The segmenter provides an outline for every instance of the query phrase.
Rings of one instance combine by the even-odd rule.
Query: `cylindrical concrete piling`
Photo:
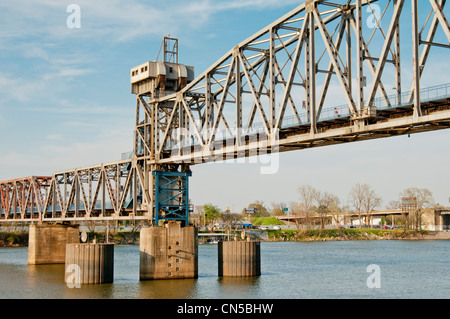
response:
[[[90,284],[113,283],[114,254],[114,244],[89,244],[67,244],[66,248],[65,275],[65,282],[69,284]]]
[[[224,241],[218,243],[218,275],[221,276],[248,277],[261,275],[261,269],[260,265],[261,261],[260,254],[260,242],[256,241]]]
[[[181,227],[180,222],[174,222],[170,221],[163,226],[150,227],[141,229],[140,234],[140,280],[171,279],[189,279],[198,277],[198,250],[197,229],[191,226]]]

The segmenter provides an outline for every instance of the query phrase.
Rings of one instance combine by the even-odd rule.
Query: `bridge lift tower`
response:
[[[157,226],[160,221],[166,221],[170,220],[181,221],[183,226],[189,225],[189,184],[188,180],[191,175],[189,165],[181,163],[160,164],[155,160],[157,151],[154,146],[156,141],[160,139],[158,128],[166,126],[175,104],[171,101],[158,101],[164,97],[178,92],[194,79],[194,67],[178,64],[178,39],[165,36],[162,44],[164,57],[163,61],[146,62],[131,69],[131,92],[136,95],[136,119],[134,137],[133,162],[141,168],[143,175],[144,192],[151,196],[147,209],[150,217],[150,222]],[[174,126],[181,136],[187,129],[186,125],[187,121],[181,113]]]

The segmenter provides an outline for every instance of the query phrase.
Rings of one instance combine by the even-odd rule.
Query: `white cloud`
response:
[[[0,104],[3,102],[19,101],[21,102],[30,101],[38,92],[42,92],[44,88],[44,84],[39,81],[31,81],[23,77],[16,77],[10,74],[0,73]]]
[[[6,180],[33,175],[50,175],[57,171],[65,170],[111,162],[119,160],[122,152],[129,151],[132,140],[132,131],[123,125],[112,130],[108,127],[104,128],[100,127],[94,130],[89,139],[82,141],[77,137],[77,141],[73,142],[68,141],[64,131],[47,135],[40,143],[22,148],[10,148],[2,149],[0,153],[0,166],[9,169],[1,171],[1,180]]]
[[[257,10],[262,9],[273,7],[277,7],[286,6],[292,4],[299,4],[299,1],[292,0],[288,1],[288,0],[283,1],[271,0],[249,0],[245,1],[230,1],[225,3],[221,2],[218,7],[223,10],[228,10],[240,8],[249,8]]]
[[[43,80],[48,80],[53,79],[58,77],[71,78],[80,76],[88,74],[94,71],[92,69],[88,69],[78,68],[80,69],[74,68],[62,68],[64,69],[60,69],[55,73],[47,73],[42,76]]]
[[[271,7],[282,7],[299,2],[293,0],[280,2],[274,0],[266,1],[260,0],[232,1],[226,2],[215,0],[179,1],[163,2],[156,1],[142,2],[134,0],[126,1],[96,0],[98,1],[80,0],[76,2],[80,6],[82,25],[80,29],[69,29],[66,25],[66,20],[69,15],[66,11],[67,4],[59,1],[41,0],[37,1],[26,1],[21,6],[14,2],[5,2],[0,5],[0,25],[4,26],[3,30],[15,30],[13,31],[2,31],[2,38],[27,38],[33,35],[48,39],[60,39],[71,36],[98,41],[109,41],[120,42],[138,38],[144,38],[150,35],[159,35],[189,29],[197,29],[224,12],[239,9],[249,9],[256,10]],[[39,55],[44,52],[35,52]]]

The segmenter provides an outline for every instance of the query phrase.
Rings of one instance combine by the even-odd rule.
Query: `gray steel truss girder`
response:
[[[59,172],[48,178],[19,180],[0,183],[0,221],[114,220],[127,219],[153,220],[155,214],[153,206],[155,196],[153,171],[187,171],[190,165],[256,155],[435,130],[448,129],[450,125],[450,85],[444,85],[445,94],[435,94],[435,98],[421,99],[421,78],[432,50],[450,50],[450,29],[444,9],[447,0],[428,0],[419,3],[430,10],[431,20],[425,40],[421,39],[429,20],[422,25],[418,13],[418,0],[411,0],[411,10],[404,0],[339,0],[331,1],[309,0],[234,47],[204,72],[177,92],[164,92],[152,83],[152,93],[137,95],[133,155],[131,159]],[[363,8],[369,8],[372,13],[376,3],[385,7],[379,17],[374,16],[375,25],[372,29],[362,21]],[[442,32],[449,44],[434,43],[438,32]],[[404,42],[413,43],[412,50],[401,52]],[[407,83],[403,70],[414,75],[411,83]],[[387,91],[390,87],[396,90],[393,98]],[[411,38],[401,32],[411,28]],[[410,86],[410,92],[401,92],[404,86]],[[433,87],[427,92],[438,92],[441,88]],[[394,69],[394,77],[389,71],[389,67]]]
[[[412,83],[412,91],[420,92],[420,79],[431,45],[425,43],[422,59],[415,58],[416,64],[400,64],[401,51],[400,16],[409,14],[413,16],[412,24],[413,38],[417,38],[419,27],[414,5],[411,12],[405,11],[405,0],[385,1],[311,1],[306,2],[236,46],[180,92],[159,99],[153,103],[160,106],[169,101],[177,101],[187,115],[185,128],[191,128],[196,140],[190,144],[190,148],[197,148],[209,154],[220,141],[233,139],[238,147],[242,142],[242,137],[248,135],[256,127],[260,127],[269,140],[275,141],[275,137],[283,127],[289,116],[294,118],[296,125],[308,124],[311,136],[318,133],[318,122],[323,120],[325,108],[330,105],[333,94],[330,90],[332,80],[338,84],[349,114],[349,125],[364,126],[368,118],[363,116],[379,101],[387,108],[403,104],[401,91],[402,85],[401,67],[416,69],[419,75]],[[155,162],[173,156],[173,160],[180,156],[185,145],[180,144],[177,152],[165,145],[171,130],[178,128],[174,120],[175,116],[171,116],[168,124],[163,131],[164,138],[159,146],[159,154],[170,151],[171,155],[154,157]],[[429,0],[434,16],[427,39],[432,41],[438,24],[448,28],[443,8],[446,1]],[[374,18],[378,27],[368,31],[362,21],[362,10],[366,5],[373,12],[374,3],[385,4],[382,15]],[[391,84],[383,78],[388,63],[395,66],[395,82]],[[196,107],[198,115],[191,112],[192,105],[187,102],[191,96],[198,96],[197,104],[201,102],[207,107]],[[418,93],[414,104],[415,122],[421,115],[420,94]],[[379,52],[369,46],[378,35],[382,40]],[[392,85],[396,90],[395,98],[390,97],[385,89]],[[323,78],[323,84],[316,100],[317,82]],[[416,57],[421,42],[417,41],[414,45]],[[225,137],[216,135],[220,129],[225,130]],[[303,114],[298,106],[303,97]],[[364,87],[368,87],[368,95],[364,98]],[[303,56],[305,60],[304,67],[299,62]],[[235,127],[232,131],[228,123],[234,123]],[[353,72],[353,61],[356,65],[356,72]],[[370,31],[370,37],[364,37]],[[317,50],[323,50],[321,56]],[[322,63],[328,64],[321,68]],[[411,0],[412,5],[417,0]]]

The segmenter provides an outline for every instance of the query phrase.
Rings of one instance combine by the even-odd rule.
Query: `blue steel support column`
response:
[[[185,172],[159,171],[153,171],[152,173],[155,177],[154,183],[155,187],[154,192],[155,196],[154,207],[154,217],[155,225],[158,225],[160,220],[182,221],[184,226],[189,226],[189,187],[188,178],[193,174],[189,171]]]
[[[154,217],[155,225],[158,226],[159,218],[160,207],[159,202],[159,174],[157,174],[157,171],[153,171],[152,174],[155,175],[155,179],[154,183],[155,187],[154,194],[155,194],[154,207]]]
[[[185,190],[184,199],[185,197],[184,203],[184,207],[186,218],[185,222],[185,226],[188,226],[189,224],[189,176],[193,175],[192,174],[190,171],[188,176],[187,174],[184,179]]]

